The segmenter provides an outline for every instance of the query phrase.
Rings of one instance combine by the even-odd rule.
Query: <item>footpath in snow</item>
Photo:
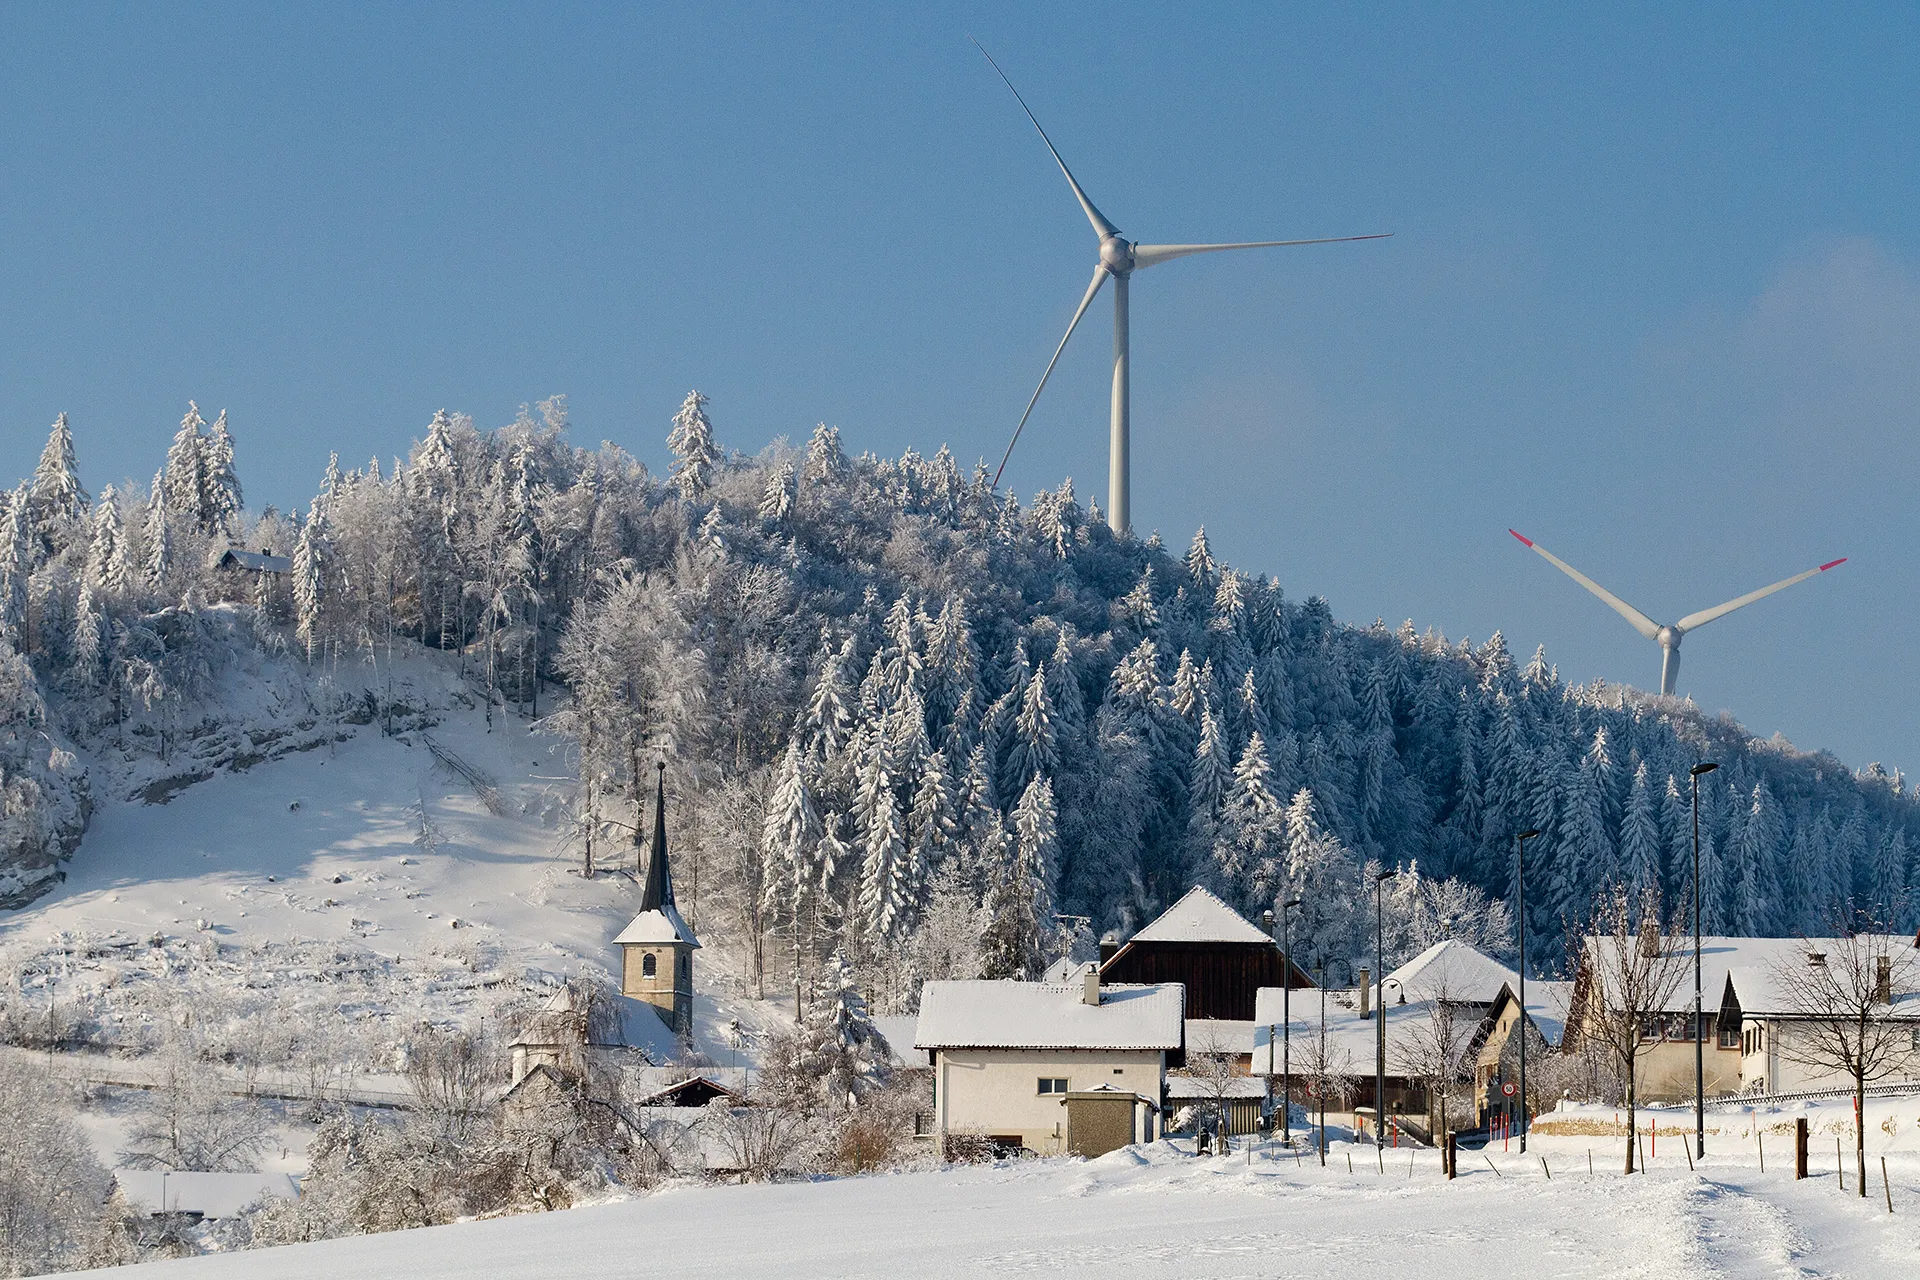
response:
[[[1441,1179],[1435,1152],[1388,1152],[1383,1174],[1370,1148],[1336,1150],[1328,1168],[1260,1157],[1193,1158],[1181,1144],[1163,1142],[1090,1161],[1052,1160],[814,1183],[673,1190],[625,1203],[159,1264],[155,1275],[262,1280],[354,1276],[543,1280],[556,1275],[741,1280],[752,1277],[947,1277],[1036,1274],[1097,1277],[1348,1277],[1371,1274],[1525,1280],[1541,1277],[1888,1277],[1911,1277],[1920,1245],[1920,1160],[1896,1156],[1892,1216],[1878,1191],[1867,1201],[1841,1194],[1831,1173],[1802,1182],[1730,1155],[1691,1174],[1666,1168],[1631,1178],[1606,1170],[1587,1175],[1583,1148],[1549,1150],[1550,1180],[1535,1158],[1496,1153],[1454,1182]]]

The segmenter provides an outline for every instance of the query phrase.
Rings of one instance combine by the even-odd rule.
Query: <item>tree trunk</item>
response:
[[[1636,1114],[1637,1096],[1634,1075],[1634,1060],[1630,1057],[1627,1062],[1626,1085],[1627,1134],[1627,1147],[1625,1165],[1625,1171],[1628,1175],[1635,1173],[1635,1166],[1637,1142],[1637,1129]]]
[[[1865,1082],[1864,1073],[1856,1070],[1854,1082],[1854,1097],[1856,1128],[1856,1157],[1858,1193],[1861,1198],[1867,1197],[1867,1181],[1864,1145],[1864,1120]]]

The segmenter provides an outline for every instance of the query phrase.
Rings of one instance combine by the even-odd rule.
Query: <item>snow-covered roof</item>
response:
[[[1267,1086],[1264,1080],[1251,1076],[1236,1076],[1223,1081],[1215,1081],[1187,1075],[1169,1074],[1166,1079],[1166,1091],[1169,1098],[1175,1100],[1212,1099],[1218,1097],[1231,1098],[1265,1098]]]
[[[681,943],[697,948],[701,945],[690,928],[680,916],[673,903],[668,902],[657,908],[641,912],[635,916],[614,940],[616,945]]]
[[[294,1180],[288,1174],[197,1172],[177,1172],[120,1169],[113,1173],[124,1199],[134,1208],[144,1213],[177,1212],[197,1214],[205,1218],[221,1218],[234,1215],[250,1205],[269,1198],[292,1199],[299,1194]]]
[[[1409,999],[1443,998],[1458,1002],[1489,1004],[1496,998],[1502,986],[1518,987],[1518,974],[1470,945],[1454,938],[1434,944],[1387,975],[1380,985],[1385,988],[1398,981]]]
[[[1792,993],[1782,979],[1780,965],[1807,965],[1810,953],[1823,953],[1830,962],[1836,951],[1848,944],[1843,940],[1811,940],[1787,939],[1789,946],[1782,948],[1764,964],[1729,966],[1728,980],[1743,1017],[1762,1016],[1792,1016],[1798,1011]],[[1895,1021],[1920,1020],[1920,991],[1897,991],[1884,1016]],[[1706,988],[1703,993],[1707,1006],[1712,1009],[1719,1005],[1724,989]],[[1896,946],[1907,947],[1905,940],[1896,939]]]
[[[1181,1047],[1185,990],[1181,983],[1103,985],[1100,1005],[1088,1005],[1082,999],[1083,985],[976,980],[927,982],[922,988],[920,1013],[913,1042],[917,1048],[1025,1048],[1175,1050]]]
[[[1149,942],[1207,942],[1272,943],[1266,933],[1204,887],[1196,886],[1130,939],[1128,943]]]
[[[1708,1009],[1717,1010],[1731,974],[1735,977],[1735,992],[1744,1013],[1785,1013],[1786,1003],[1772,974],[1781,966],[1804,964],[1809,953],[1822,952],[1832,955],[1850,944],[1842,939],[1768,938],[1711,936],[1702,938],[1701,955],[1703,1000]],[[1690,935],[1666,939],[1666,955],[1675,961],[1681,975],[1659,1011],[1671,1013],[1689,1012],[1693,1009],[1692,942]],[[1586,959],[1604,964],[1617,944],[1612,936],[1590,936],[1585,941]],[[1895,948],[1911,947],[1911,939],[1899,936],[1890,940]]]
[[[1040,982],[1065,983],[1080,979],[1089,966],[1089,962],[1075,961],[1069,956],[1063,956],[1048,966],[1041,976]]]
[[[918,1016],[912,1014],[874,1016],[871,1020],[886,1041],[897,1066],[904,1068],[925,1068],[931,1066],[928,1052],[915,1047]]]
[[[1239,1054],[1246,1052],[1251,1040],[1254,1023],[1248,1020],[1214,1019],[1186,1019],[1185,1024],[1185,1047],[1188,1054],[1216,1052]],[[1301,995],[1296,987],[1296,1000]]]
[[[284,574],[292,572],[291,558],[235,548],[230,548],[223,554],[218,563],[219,567],[237,567],[252,571],[264,571]]]

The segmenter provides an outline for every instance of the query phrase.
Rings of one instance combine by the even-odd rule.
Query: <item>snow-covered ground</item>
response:
[[[564,793],[573,783],[554,743],[514,715],[496,715],[489,733],[483,712],[444,658],[421,654],[400,664],[396,687],[436,723],[385,737],[378,724],[306,724],[297,749],[273,759],[246,758],[209,768],[98,749],[90,763],[100,803],[63,885],[23,910],[0,913],[0,950],[14,976],[14,1017],[46,1017],[113,1048],[151,1044],[156,1018],[227,1018],[243,1035],[249,1022],[306,1032],[344,1031],[356,1050],[392,1042],[417,1022],[468,1023],[576,975],[616,971],[612,938],[631,915],[637,894],[630,843],[603,850],[601,866],[615,869],[588,882],[580,875],[580,845],[566,835]],[[696,1046],[724,1065],[735,1052],[726,1028],[737,1017],[750,1032],[777,1013],[773,1005],[748,999],[724,946],[704,949],[696,965]],[[429,738],[485,777],[488,796],[435,757]],[[394,1063],[362,1057],[351,1070],[373,1088]],[[676,1050],[663,1025],[645,1046],[662,1062]],[[679,865],[682,912],[698,917],[683,860]],[[245,717],[256,713],[243,695],[235,698],[241,728],[221,731],[245,742]]]
[[[1830,1173],[1796,1184],[1788,1173],[1728,1154],[1693,1174],[1665,1166],[1633,1179],[1603,1170],[1591,1176],[1568,1150],[1549,1151],[1551,1180],[1531,1157],[1499,1156],[1450,1183],[1441,1178],[1434,1153],[1389,1152],[1382,1174],[1370,1149],[1358,1149],[1352,1173],[1340,1146],[1328,1168],[1258,1157],[1192,1158],[1182,1144],[1162,1143],[1089,1161],[1054,1160],[801,1184],[680,1189],[625,1203],[159,1264],[154,1275],[289,1280],[350,1275],[544,1280],[557,1274],[608,1277],[932,1277],[1031,1274],[1112,1277],[1346,1277],[1372,1273],[1499,1280],[1542,1277],[1907,1277],[1920,1244],[1920,1160],[1897,1156],[1891,1216],[1876,1182],[1869,1200],[1841,1194]]]

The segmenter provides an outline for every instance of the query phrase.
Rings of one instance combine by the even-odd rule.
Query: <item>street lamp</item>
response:
[[[1317,1144],[1321,1166],[1325,1167],[1327,1150],[1326,1127],[1326,1109],[1327,1075],[1325,1063],[1326,1039],[1326,1001],[1325,968],[1324,963],[1316,967],[1316,980],[1320,994],[1320,1026],[1316,1052],[1316,1080],[1315,1089],[1318,1099],[1318,1137]]]
[[[1379,998],[1377,1004],[1376,1095],[1376,1147],[1384,1144],[1385,1109],[1386,1019],[1384,996],[1384,965],[1382,884],[1397,873],[1384,869],[1375,876],[1376,916],[1376,988]]]
[[[1716,762],[1701,762],[1690,769],[1692,803],[1693,882],[1692,886],[1693,912],[1695,1003],[1694,1031],[1696,1066],[1696,1158],[1704,1158],[1704,1038],[1702,980],[1701,901],[1699,817],[1699,781],[1702,776],[1719,768]]]
[[[1525,1154],[1527,1147],[1526,1046],[1527,1017],[1525,1000],[1526,986],[1526,935],[1524,885],[1524,843],[1541,835],[1539,830],[1531,828],[1516,834],[1516,849],[1515,875],[1518,908],[1519,965],[1518,1022],[1520,1039],[1518,1064],[1519,1138],[1521,1152]]]
[[[1287,1147],[1291,1147],[1290,1110],[1291,1085],[1290,1070],[1290,998],[1292,967],[1290,949],[1290,910],[1302,904],[1299,897],[1282,902],[1281,911],[1283,966],[1283,1142]]]

